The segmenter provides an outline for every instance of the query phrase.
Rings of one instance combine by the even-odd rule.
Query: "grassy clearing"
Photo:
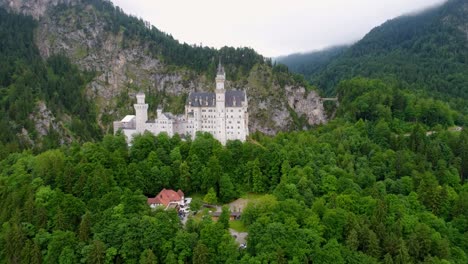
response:
[[[250,201],[252,200],[256,200],[266,195],[264,194],[248,193],[243,195],[240,198],[246,199]]]
[[[238,232],[247,232],[247,228],[245,226],[242,222],[243,221],[237,220],[233,220],[235,221],[231,221],[229,222],[230,228],[231,228]]]

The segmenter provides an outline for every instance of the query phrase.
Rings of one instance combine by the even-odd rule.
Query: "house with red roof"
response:
[[[155,208],[159,206],[166,208],[164,209],[173,208],[178,209],[185,206],[184,193],[179,189],[177,192],[171,189],[163,189],[160,193],[153,198],[149,198],[147,199],[147,203],[151,208]]]

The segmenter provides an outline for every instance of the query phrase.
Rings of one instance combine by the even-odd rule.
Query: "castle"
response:
[[[197,132],[207,132],[211,134],[224,145],[229,140],[236,140],[245,141],[249,134],[248,125],[248,102],[246,92],[237,90],[226,91],[225,86],[226,74],[220,62],[218,69],[216,79],[216,88],[214,93],[204,92],[193,92],[189,94],[185,107],[185,114],[176,116],[170,113],[163,113],[161,108],[157,110],[157,118],[154,120],[148,120],[148,104],[145,103],[145,93],[140,93],[136,94],[137,102],[134,106],[135,110],[135,115],[127,115],[120,121],[114,122],[114,133],[120,130],[124,133],[127,138],[127,142],[131,142],[135,135],[148,131],[156,135],[163,132],[167,133],[171,137],[175,134],[194,139]]]

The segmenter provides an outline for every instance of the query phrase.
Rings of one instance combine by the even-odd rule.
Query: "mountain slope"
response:
[[[162,106],[165,110],[178,113],[182,112],[186,97],[190,91],[201,90],[213,90],[215,69],[218,59],[222,60],[227,72],[227,89],[246,89],[248,93],[251,119],[250,128],[251,132],[259,131],[270,134],[325,122],[326,120],[319,95],[301,79],[280,66],[272,66],[270,61],[265,59],[250,48],[235,48],[225,47],[219,50],[180,43],[169,35],[141,20],[127,15],[119,8],[113,6],[111,2],[100,0],[70,0],[12,1],[0,0],[0,8],[4,8],[10,12],[30,15],[35,18],[33,29],[34,43],[29,39],[27,45],[34,46],[34,50],[39,53],[40,57],[30,58],[29,63],[42,60],[59,55],[69,59],[80,71],[89,73],[83,92],[97,114],[96,121],[105,132],[110,132],[111,122],[133,112],[134,94],[139,91],[145,91],[150,105],[150,111]],[[70,126],[70,118],[58,109],[52,113],[58,124],[64,127]],[[14,133],[21,133],[23,127],[20,123]],[[34,129],[26,129],[25,134],[35,133]],[[36,107],[29,112],[41,112]],[[38,101],[37,97],[33,96],[33,101]],[[46,109],[49,102],[44,102]]]
[[[309,52],[305,53],[297,53],[283,56],[276,58],[276,61],[285,65],[292,71],[308,76],[312,75],[319,71],[323,70],[323,68],[346,51],[350,47],[346,45],[341,46],[337,46],[328,48],[322,50]]]
[[[464,0],[451,0],[443,5],[415,15],[404,16],[388,21],[370,32],[360,41],[351,47],[321,70],[305,77],[328,94],[334,94],[337,84],[342,80],[349,79],[356,76],[370,77],[391,80],[397,80],[408,88],[422,90],[428,95],[449,101],[456,108],[468,114],[468,107],[466,103],[468,99],[468,48],[468,2]],[[315,64],[312,60],[311,67]]]

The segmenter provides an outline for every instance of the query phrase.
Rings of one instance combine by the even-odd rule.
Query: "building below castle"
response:
[[[224,68],[219,64],[216,80],[216,88],[214,93],[204,92],[196,92],[190,93],[185,106],[185,113],[182,115],[174,115],[170,113],[163,113],[161,109],[157,109],[157,117],[153,120],[148,120],[148,104],[145,103],[145,94],[139,92],[136,96],[138,102],[134,105],[135,111],[135,115],[127,115],[120,121],[114,122],[114,132],[121,130],[127,138],[127,142],[131,142],[134,136],[148,131],[156,135],[163,132],[167,133],[171,137],[175,134],[194,139],[197,132],[207,132],[211,134],[224,145],[229,140],[236,140],[245,141],[249,134],[248,125],[248,102],[246,92],[237,90],[226,91],[224,86],[226,78]]]

